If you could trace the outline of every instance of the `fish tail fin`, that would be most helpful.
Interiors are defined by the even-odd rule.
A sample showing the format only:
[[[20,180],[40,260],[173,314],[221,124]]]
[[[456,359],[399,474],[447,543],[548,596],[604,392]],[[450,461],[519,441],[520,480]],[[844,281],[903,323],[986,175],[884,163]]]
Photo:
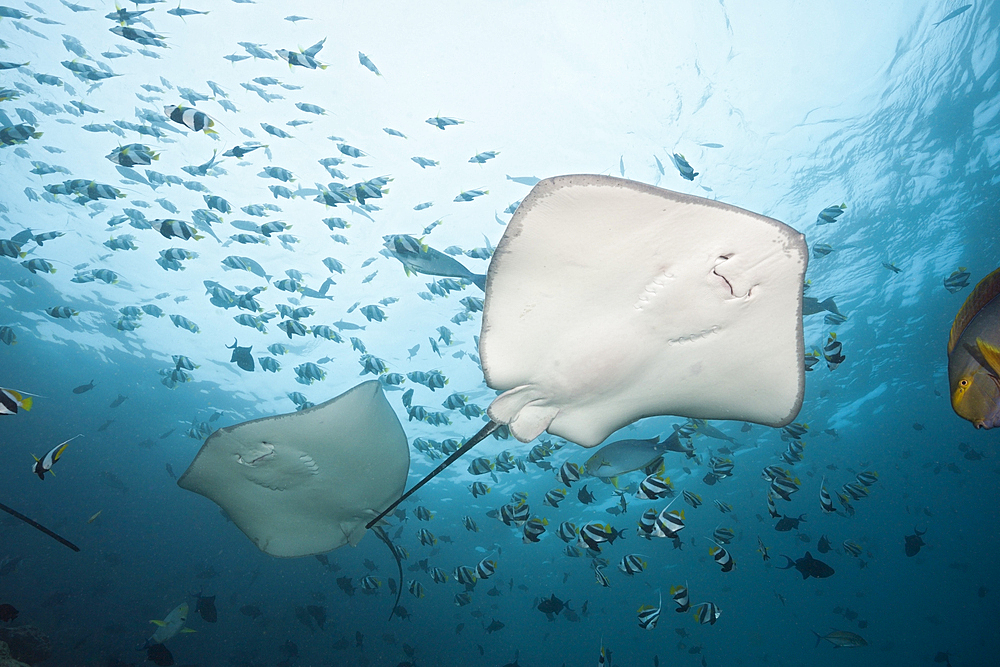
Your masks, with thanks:
[[[20,401],[20,407],[26,411],[30,411],[33,403],[33,399],[31,397],[27,397]]]
[[[818,633],[814,631],[812,631],[815,636],[816,634],[816,642],[814,648],[818,648],[820,642],[823,638],[823,636]]]
[[[841,314],[838,307],[835,302],[834,297],[830,297],[820,302],[819,301],[819,306],[828,311],[837,314]]]

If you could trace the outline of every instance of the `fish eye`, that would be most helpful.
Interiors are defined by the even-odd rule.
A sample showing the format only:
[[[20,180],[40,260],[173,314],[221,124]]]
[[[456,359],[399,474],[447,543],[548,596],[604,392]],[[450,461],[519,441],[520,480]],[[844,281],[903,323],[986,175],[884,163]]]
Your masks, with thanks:
[[[969,380],[965,378],[963,378],[959,383],[961,387],[967,387],[969,384]]]

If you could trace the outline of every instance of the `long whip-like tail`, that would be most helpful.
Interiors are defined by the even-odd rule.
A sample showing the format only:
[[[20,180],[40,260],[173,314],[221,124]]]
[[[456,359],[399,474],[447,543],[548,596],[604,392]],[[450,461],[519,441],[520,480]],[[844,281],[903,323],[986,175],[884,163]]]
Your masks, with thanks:
[[[380,526],[374,526],[372,529],[379,538],[386,544],[393,556],[397,564],[399,573],[399,583],[397,587],[397,591],[396,598],[387,621],[391,619],[395,611],[398,606],[402,591],[403,585],[403,578],[401,560],[399,554],[394,547],[386,531]]]
[[[478,432],[436,468],[373,519],[366,524],[366,528],[370,530],[374,526],[397,507],[401,503],[450,465],[495,431],[501,425],[491,420]]]
[[[40,531],[58,541],[74,551],[79,552],[80,548],[71,542],[30,518],[11,508],[1,503],[0,504],[0,509],[8,513]]]

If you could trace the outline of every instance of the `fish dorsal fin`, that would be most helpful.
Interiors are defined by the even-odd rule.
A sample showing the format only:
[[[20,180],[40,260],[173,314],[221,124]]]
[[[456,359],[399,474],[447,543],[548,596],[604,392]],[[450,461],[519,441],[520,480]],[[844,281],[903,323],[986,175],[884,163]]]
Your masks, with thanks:
[[[997,269],[984,278],[973,290],[957,314],[951,331],[947,350],[949,355],[953,352],[958,341],[968,325],[986,305],[1000,294],[1000,269]]]
[[[1000,376],[1000,348],[985,341],[978,337],[976,341],[979,352],[983,357],[992,373],[997,376]]]

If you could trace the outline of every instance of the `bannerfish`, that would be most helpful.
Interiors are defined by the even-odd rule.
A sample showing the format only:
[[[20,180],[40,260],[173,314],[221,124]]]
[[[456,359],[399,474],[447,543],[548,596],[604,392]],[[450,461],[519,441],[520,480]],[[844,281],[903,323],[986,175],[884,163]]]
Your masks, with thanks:
[[[35,462],[31,471],[44,481],[44,476],[46,472],[51,473],[53,465],[58,461],[70,442],[83,434],[79,434],[59,444],[54,447],[40,459],[34,456]]]

